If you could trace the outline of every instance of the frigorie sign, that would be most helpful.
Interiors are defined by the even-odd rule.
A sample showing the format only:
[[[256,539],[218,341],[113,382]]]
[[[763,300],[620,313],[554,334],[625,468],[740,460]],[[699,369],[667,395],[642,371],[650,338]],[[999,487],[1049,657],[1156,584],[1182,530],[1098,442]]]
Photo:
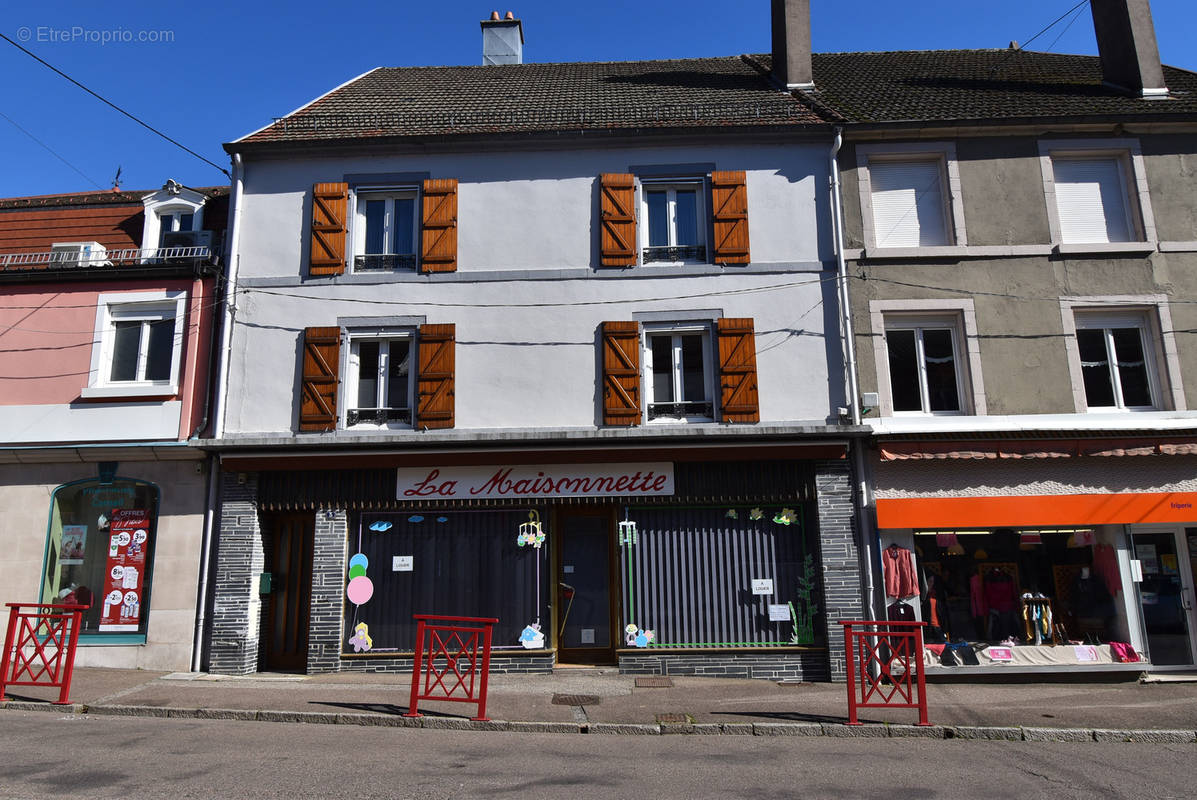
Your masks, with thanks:
[[[451,500],[621,496],[669,496],[675,493],[673,463],[515,465],[401,468],[397,470],[397,498],[402,501],[425,500]]]

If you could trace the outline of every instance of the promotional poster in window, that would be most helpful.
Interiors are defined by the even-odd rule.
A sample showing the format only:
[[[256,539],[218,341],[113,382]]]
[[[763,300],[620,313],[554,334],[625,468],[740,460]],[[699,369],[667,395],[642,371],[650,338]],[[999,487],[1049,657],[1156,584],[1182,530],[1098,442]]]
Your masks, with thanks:
[[[142,584],[144,579],[149,523],[149,511],[142,509],[115,509],[112,513],[101,617],[99,631],[112,631],[135,632],[139,630]]]

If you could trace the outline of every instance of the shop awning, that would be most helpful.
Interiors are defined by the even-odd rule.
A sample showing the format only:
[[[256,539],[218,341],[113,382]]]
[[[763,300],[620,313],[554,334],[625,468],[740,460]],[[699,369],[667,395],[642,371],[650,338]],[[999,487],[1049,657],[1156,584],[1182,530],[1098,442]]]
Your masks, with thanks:
[[[1047,459],[1060,458],[1171,455],[1197,455],[1197,441],[1191,438],[1161,440],[1127,439],[1072,439],[1050,440],[1041,439],[1006,441],[896,441],[884,442],[879,446],[881,461],[924,460]]]
[[[1018,527],[1068,527],[1085,525],[1163,523],[1177,524],[1197,522],[1197,492],[1162,492],[978,497],[877,498],[876,505],[878,527],[884,529],[940,529]]]

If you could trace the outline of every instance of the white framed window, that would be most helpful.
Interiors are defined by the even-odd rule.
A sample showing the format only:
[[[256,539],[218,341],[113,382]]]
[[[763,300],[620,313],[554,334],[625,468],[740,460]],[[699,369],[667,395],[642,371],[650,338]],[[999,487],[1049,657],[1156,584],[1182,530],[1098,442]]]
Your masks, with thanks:
[[[974,307],[971,299],[954,300],[890,300],[869,302],[880,403],[881,416],[937,416],[986,415],[987,405],[982,375]]]
[[[165,238],[169,233],[195,230],[196,213],[190,210],[180,209],[169,209],[158,212],[159,227],[158,248],[165,247]]]
[[[695,422],[715,420],[715,374],[710,325],[660,326],[645,325],[643,335],[644,369],[643,382],[645,398],[646,421]]]
[[[203,229],[203,212],[208,196],[185,187],[170,179],[161,189],[142,198],[144,208],[143,231],[141,246],[144,258],[149,259],[155,257],[154,251],[165,246],[164,239],[167,234],[183,231],[198,231]]]
[[[967,244],[963,221],[963,206],[954,145],[950,143],[862,145],[857,148],[859,186],[864,236],[867,248],[902,249],[962,246]]]
[[[1132,312],[1112,313],[1092,311],[1077,313],[1075,335],[1086,405],[1088,410],[1153,410],[1158,407],[1156,381],[1150,329],[1145,314]]]
[[[416,356],[415,338],[411,333],[394,331],[386,333],[358,334],[351,332],[349,337],[346,382],[347,391],[342,427],[408,427],[412,424],[415,390],[413,360]]]
[[[680,181],[676,180],[662,181],[642,179],[640,186],[640,245],[643,263],[706,263],[708,259],[706,240],[705,182],[700,179]]]
[[[186,331],[185,305],[186,292],[178,291],[111,294],[100,295],[89,385],[83,391],[82,396],[95,398],[110,397],[165,396],[178,394],[183,339]]]
[[[373,271],[415,270],[418,265],[419,227],[419,193],[415,188],[405,189],[369,189],[357,191],[354,196],[354,249],[353,268],[355,272]]]
[[[1156,234],[1139,143],[1133,139],[1109,139],[1105,140],[1046,140],[1039,143],[1045,194],[1053,243],[1064,247],[1095,246],[1099,249],[1155,242]]]

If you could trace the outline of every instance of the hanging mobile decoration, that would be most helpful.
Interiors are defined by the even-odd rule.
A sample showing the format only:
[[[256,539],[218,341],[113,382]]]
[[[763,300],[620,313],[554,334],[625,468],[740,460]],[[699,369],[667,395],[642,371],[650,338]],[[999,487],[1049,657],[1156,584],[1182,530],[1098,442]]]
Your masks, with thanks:
[[[797,514],[793,509],[787,508],[783,508],[773,519],[773,523],[789,526],[797,520]]]
[[[655,638],[655,632],[650,630],[642,629],[634,624],[628,624],[625,628],[625,641],[627,645],[642,648],[647,647]]]
[[[369,635],[367,623],[361,622],[354,627],[354,634],[347,642],[353,646],[355,652],[366,652],[372,649],[372,639]]]
[[[524,628],[519,637],[520,644],[526,649],[544,649],[545,636],[541,629],[539,622],[534,622]]]
[[[749,511],[749,519],[755,521],[762,519],[764,515],[763,509],[759,507],[755,507]]]
[[[535,509],[528,512],[529,521],[519,525],[519,534],[517,538],[517,544],[520,548],[528,544],[536,549],[540,549],[544,542],[546,537],[539,519],[539,514]]]
[[[734,509],[728,509],[725,516],[731,519],[738,519],[738,510]]]
[[[618,542],[620,546],[638,544],[638,530],[636,522],[627,518],[627,512],[625,508],[625,520],[618,523]]]

